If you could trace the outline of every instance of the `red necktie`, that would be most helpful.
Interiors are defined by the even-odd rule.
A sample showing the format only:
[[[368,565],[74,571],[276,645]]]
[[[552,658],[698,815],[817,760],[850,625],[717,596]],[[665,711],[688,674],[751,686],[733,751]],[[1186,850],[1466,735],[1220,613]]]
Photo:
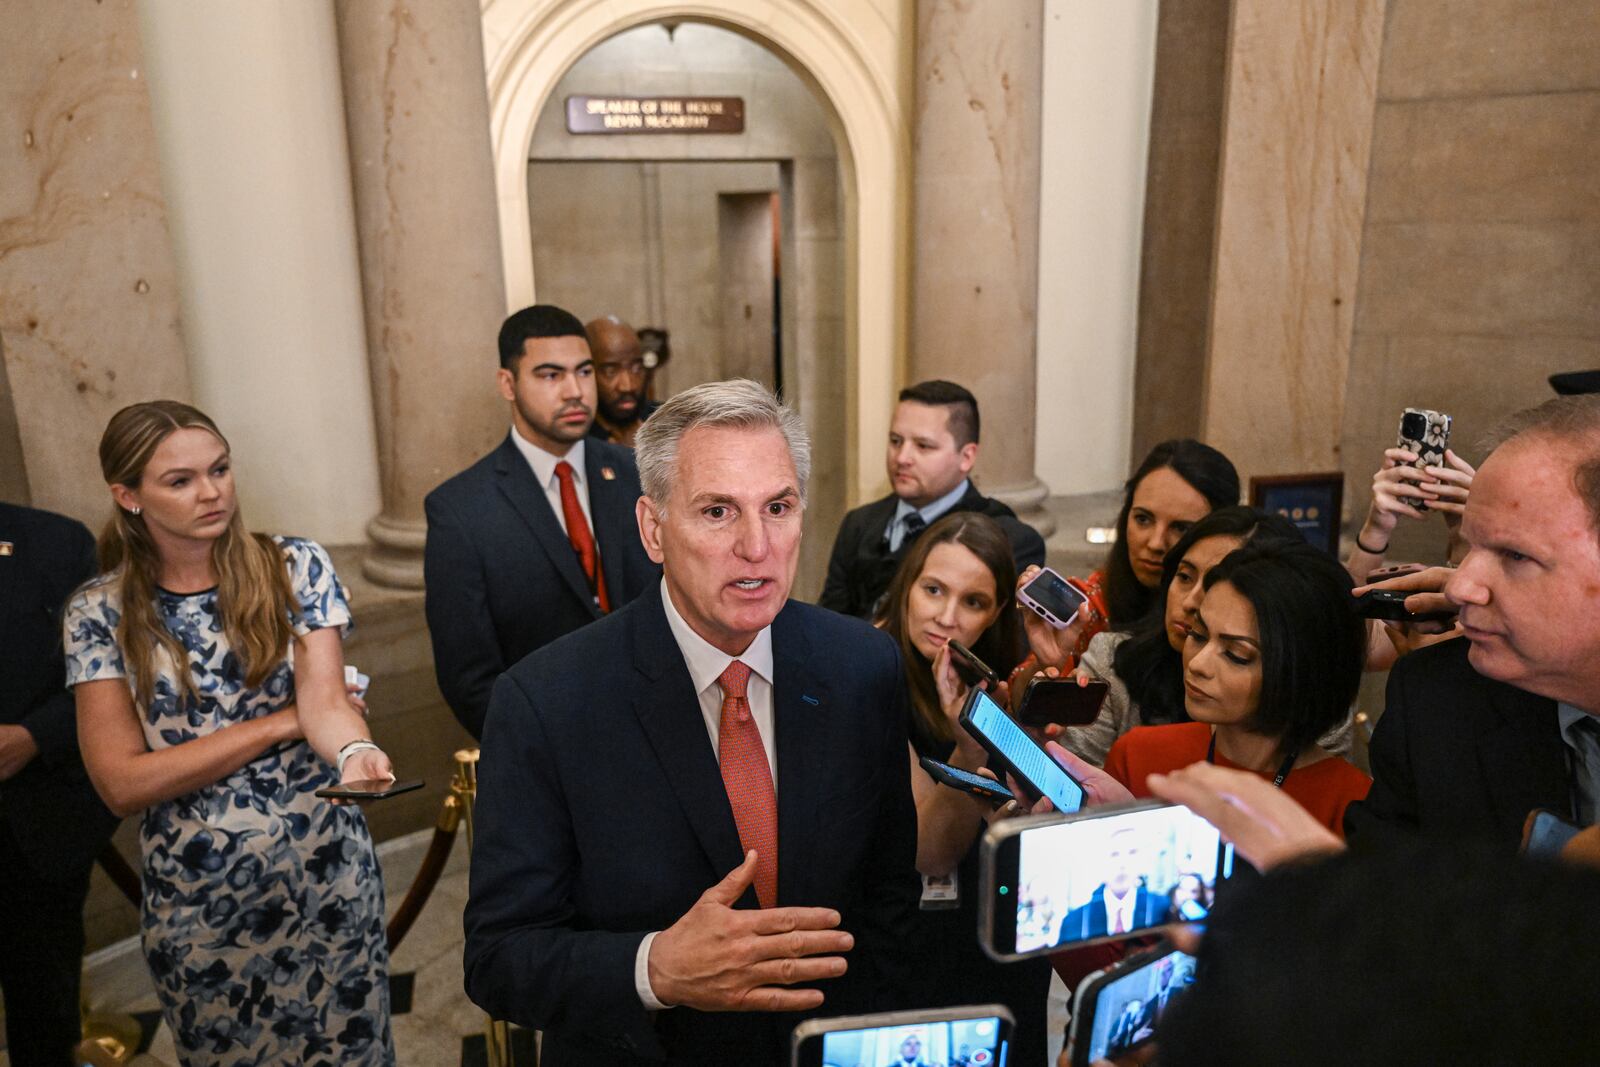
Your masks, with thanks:
[[[571,464],[563,460],[556,465],[555,472],[558,479],[562,509],[569,541],[577,555],[585,575],[603,613],[609,613],[610,607],[603,573],[598,565],[598,553],[593,537],[576,495]]]
[[[718,678],[723,695],[718,733],[718,753],[721,772],[743,850],[756,849],[758,856],[753,885],[762,908],[776,905],[778,831],[775,793],[769,764],[759,729],[752,717],[746,695],[751,668],[734,659]]]

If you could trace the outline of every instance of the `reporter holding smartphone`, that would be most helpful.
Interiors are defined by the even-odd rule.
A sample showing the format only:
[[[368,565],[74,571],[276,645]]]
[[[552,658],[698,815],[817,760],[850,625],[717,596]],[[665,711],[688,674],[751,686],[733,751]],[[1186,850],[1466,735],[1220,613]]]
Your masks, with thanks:
[[[891,583],[876,622],[899,646],[912,708],[909,759],[917,819],[917,867],[926,880],[955,874],[956,906],[933,907],[933,892],[925,892],[924,908],[919,913],[916,952],[924,984],[920,1003],[936,1006],[992,1001],[1007,1004],[1017,1021],[1013,1062],[1040,1063],[1046,1058],[1046,1007],[1050,970],[1046,960],[1000,965],[985,956],[974,939],[978,907],[978,837],[992,811],[989,802],[936,782],[918,762],[924,756],[973,773],[988,764],[988,753],[957,721],[969,691],[955,670],[949,641],[958,641],[1003,677],[1021,657],[1022,637],[1013,599],[1015,568],[1007,533],[993,520],[977,513],[956,513],[937,520],[912,546]]]
[[[221,1062],[310,1063],[337,1049],[341,1064],[392,1064],[382,879],[364,818],[356,806],[334,807],[312,794],[334,782],[393,778],[389,762],[346,697],[340,639],[352,616],[327,552],[311,541],[249,533],[237,505],[228,444],[210,418],[184,403],[155,401],[126,407],[112,417],[100,442],[101,467],[116,507],[98,545],[103,573],[77,591],[64,622],[68,683],[75,688],[80,745],[89,774],[105,803],[119,816],[142,812],[142,942],[165,1018],[184,1066]]]

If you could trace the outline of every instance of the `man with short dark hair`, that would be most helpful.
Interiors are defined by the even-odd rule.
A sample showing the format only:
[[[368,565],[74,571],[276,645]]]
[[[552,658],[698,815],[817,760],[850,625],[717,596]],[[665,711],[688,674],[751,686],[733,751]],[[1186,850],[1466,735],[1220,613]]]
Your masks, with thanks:
[[[594,422],[589,431],[591,437],[631,447],[638,427],[661,405],[647,397],[647,370],[640,336],[625,322],[613,314],[590,321],[585,327],[590,348],[594,359],[598,401]]]
[[[425,554],[426,610],[440,689],[455,715],[475,738],[481,735],[491,687],[501,672],[530,652],[632,600],[657,580],[660,571],[646,557],[633,523],[633,509],[641,488],[630,450],[587,437],[596,402],[593,360],[582,323],[564,309],[538,304],[511,315],[500,329],[498,389],[510,407],[512,428],[498,449],[435,489],[425,501],[428,530]]]
[[[1448,640],[1402,657],[1390,676],[1387,705],[1369,748],[1374,785],[1366,800],[1350,806],[1345,825],[1353,846],[1400,834],[1489,836],[1509,850],[1518,846],[1529,811],[1541,807],[1585,826],[1596,822],[1600,796],[1600,395],[1561,397],[1513,417],[1474,479],[1460,530],[1469,550],[1458,568],[1448,574],[1444,595],[1458,610],[1465,639]],[[1438,588],[1434,571],[1383,584],[1409,589]],[[1407,600],[1412,611],[1437,607],[1436,598],[1420,594]]]
[[[1010,507],[979,492],[969,477],[978,457],[980,426],[977,401],[967,389],[953,382],[932,379],[901,390],[891,426],[885,463],[893,492],[884,498],[853,510],[845,516],[833,546],[826,582],[818,604],[843,613],[871,620],[902,558],[921,532],[943,515],[955,512],[979,512],[997,520],[1009,538],[1018,570],[1045,562],[1044,540],[1033,528],[1019,521]]]

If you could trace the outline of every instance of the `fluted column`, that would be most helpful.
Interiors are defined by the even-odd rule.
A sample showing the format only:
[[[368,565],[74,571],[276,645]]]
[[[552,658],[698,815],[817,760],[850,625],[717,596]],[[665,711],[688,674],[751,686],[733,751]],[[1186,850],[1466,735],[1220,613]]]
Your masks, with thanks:
[[[985,428],[977,474],[984,492],[1007,502],[1047,537],[1055,526],[1041,507],[1049,491],[1035,474],[1035,384],[1044,0],[917,0],[912,325],[908,380],[946,378],[968,386],[979,400]]]
[[[422,585],[423,499],[432,488],[485,453],[506,430],[507,415],[493,388],[497,333],[505,308],[479,4],[474,0],[338,0],[336,8],[362,276],[383,508],[367,527],[373,546],[364,566],[369,579],[391,586],[416,589]]]

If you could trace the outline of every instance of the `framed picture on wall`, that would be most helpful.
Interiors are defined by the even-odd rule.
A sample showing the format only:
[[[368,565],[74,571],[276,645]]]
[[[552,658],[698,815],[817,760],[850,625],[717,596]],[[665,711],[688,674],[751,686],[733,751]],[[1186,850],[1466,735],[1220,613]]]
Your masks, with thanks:
[[[1338,556],[1344,475],[1340,472],[1327,472],[1256,477],[1250,478],[1250,506],[1288,518],[1303,534],[1308,542]]]

